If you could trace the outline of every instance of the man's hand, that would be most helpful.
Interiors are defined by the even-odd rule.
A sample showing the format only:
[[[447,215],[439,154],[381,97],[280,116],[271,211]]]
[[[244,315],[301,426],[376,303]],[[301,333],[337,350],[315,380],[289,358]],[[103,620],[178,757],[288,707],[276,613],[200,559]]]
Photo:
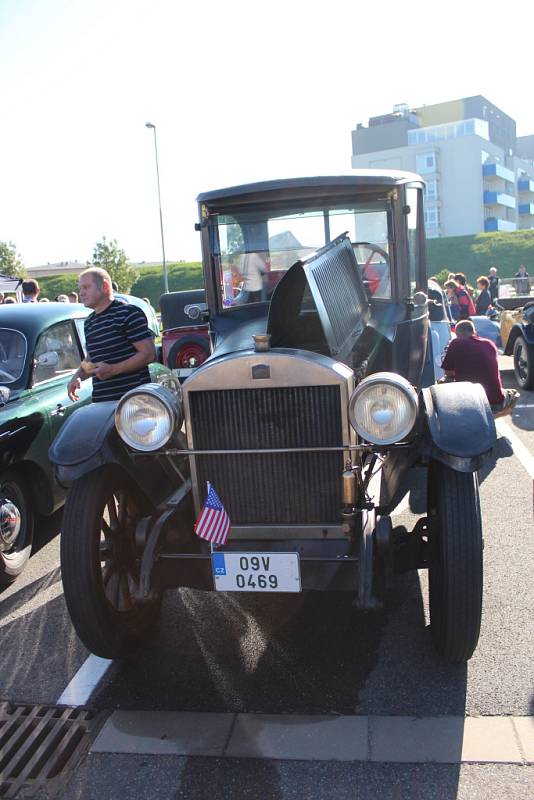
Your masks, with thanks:
[[[69,399],[74,402],[79,400],[79,396],[78,396],[77,392],[81,385],[81,380],[78,376],[74,376],[68,384],[67,389]]]
[[[105,380],[114,376],[118,374],[117,369],[117,365],[109,364],[105,362],[97,362],[95,365],[95,369],[93,375],[100,380]]]

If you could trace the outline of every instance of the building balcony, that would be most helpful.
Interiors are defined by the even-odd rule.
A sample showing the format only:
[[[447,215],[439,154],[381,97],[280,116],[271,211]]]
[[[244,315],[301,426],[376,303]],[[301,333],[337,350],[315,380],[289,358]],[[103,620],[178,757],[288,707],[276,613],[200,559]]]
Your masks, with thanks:
[[[502,192],[484,190],[484,205],[501,205],[510,208],[516,208],[516,201],[513,196]]]
[[[515,182],[514,174],[513,171],[497,163],[492,164],[486,164],[482,165],[482,173],[485,178],[498,178],[513,183]]]
[[[518,206],[518,211],[520,215],[534,215],[534,203],[520,203]]]
[[[527,192],[534,193],[534,180],[527,178],[523,178],[518,181],[518,192]]]
[[[484,224],[484,228],[485,232],[495,232],[499,231],[508,232],[515,231],[517,228],[516,223],[507,220],[490,217],[485,220]]]

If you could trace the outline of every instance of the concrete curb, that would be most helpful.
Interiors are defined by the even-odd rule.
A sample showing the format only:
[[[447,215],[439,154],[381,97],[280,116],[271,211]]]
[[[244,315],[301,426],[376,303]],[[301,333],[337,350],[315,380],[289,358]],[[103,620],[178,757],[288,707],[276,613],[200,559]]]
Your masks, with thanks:
[[[363,761],[399,763],[489,763],[534,764],[534,717],[428,717],[424,718],[383,716],[226,714],[210,713],[136,711],[116,711],[108,719],[92,745],[90,753],[120,753],[155,755],[206,756],[287,760],[340,761]]]

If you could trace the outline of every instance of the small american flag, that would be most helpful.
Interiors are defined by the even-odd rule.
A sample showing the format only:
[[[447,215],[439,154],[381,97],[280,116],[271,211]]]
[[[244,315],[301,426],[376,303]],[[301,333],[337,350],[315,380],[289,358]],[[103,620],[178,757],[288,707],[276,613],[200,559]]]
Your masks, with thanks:
[[[227,539],[230,528],[230,519],[220,499],[211,484],[208,481],[208,494],[194,528],[195,533],[201,538],[218,545],[225,544]]]

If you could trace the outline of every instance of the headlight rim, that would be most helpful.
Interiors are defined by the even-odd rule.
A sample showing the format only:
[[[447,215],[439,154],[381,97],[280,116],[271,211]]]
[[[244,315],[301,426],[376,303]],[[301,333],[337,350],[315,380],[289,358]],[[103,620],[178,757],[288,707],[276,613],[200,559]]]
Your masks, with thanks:
[[[419,403],[417,391],[407,379],[395,373],[383,371],[367,376],[356,386],[349,400],[348,413],[350,424],[357,434],[365,441],[378,447],[388,447],[405,440],[413,430],[416,423],[419,411]],[[409,401],[411,410],[410,417],[410,424],[407,423],[398,435],[377,441],[370,438],[356,422],[354,412],[357,400],[365,389],[376,384],[385,384],[393,386],[401,391]]]
[[[130,390],[118,401],[114,417],[116,430],[122,441],[133,450],[146,453],[156,452],[166,446],[181,426],[183,419],[183,414],[178,402],[179,398],[168,388],[159,383],[151,382]],[[155,447],[142,445],[131,440],[125,432],[121,422],[121,413],[126,403],[133,397],[147,395],[159,401],[170,416],[171,423],[169,436]]]

